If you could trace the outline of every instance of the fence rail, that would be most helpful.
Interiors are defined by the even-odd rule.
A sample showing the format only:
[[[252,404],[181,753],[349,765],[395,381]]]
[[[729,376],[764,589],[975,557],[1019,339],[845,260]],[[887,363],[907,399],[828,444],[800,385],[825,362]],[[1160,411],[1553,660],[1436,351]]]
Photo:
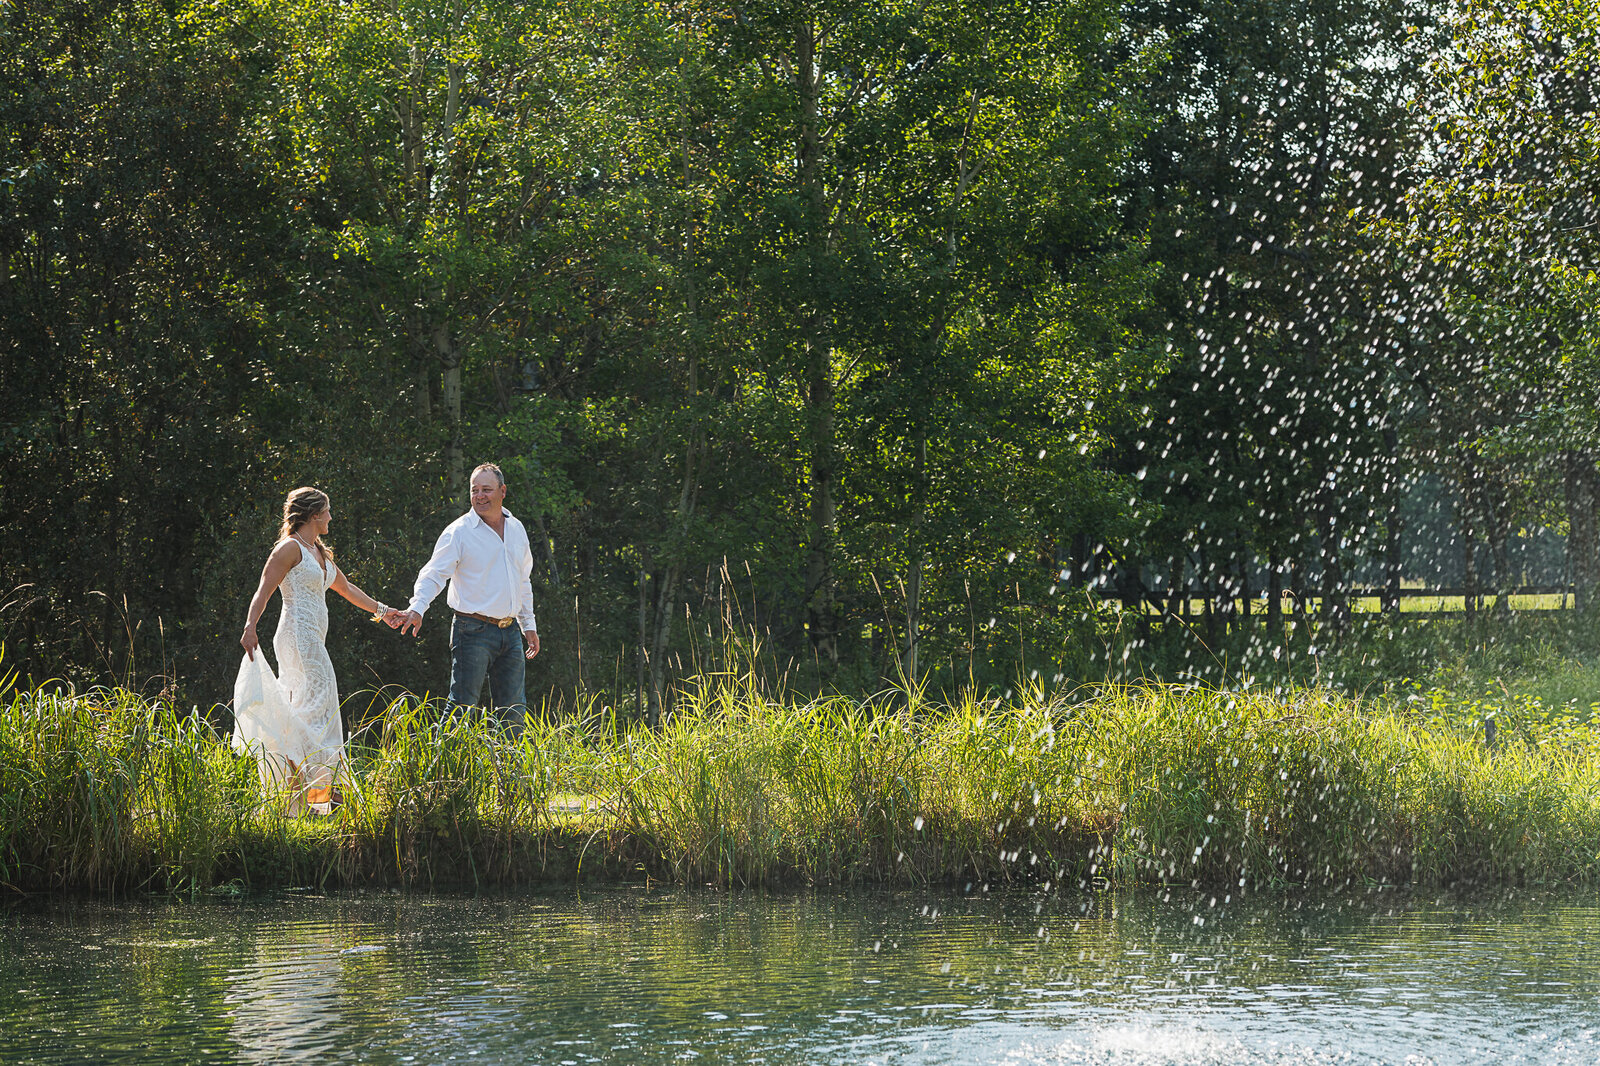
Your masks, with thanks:
[[[1449,586],[1423,587],[1359,586],[1340,588],[1330,595],[1311,589],[1300,595],[1287,588],[1280,593],[1279,611],[1286,614],[1295,611],[1320,614],[1325,600],[1337,596],[1354,613],[1401,612],[1416,618],[1457,616],[1471,611],[1494,609],[1504,596],[1507,610],[1540,612],[1572,609],[1576,604],[1576,587],[1570,584],[1520,585],[1502,589]],[[1150,590],[1142,598],[1145,614],[1170,615],[1174,604],[1178,604],[1180,616],[1203,617],[1213,614],[1228,616],[1264,616],[1271,613],[1267,595],[1263,590],[1247,598],[1205,589],[1184,589],[1171,593]],[[1405,605],[1405,601],[1436,601],[1440,606],[1429,610]]]
[[[1380,598],[1386,596],[1396,596],[1400,598],[1461,598],[1471,594],[1487,598],[1502,594],[1510,596],[1544,596],[1557,595],[1567,598],[1575,595],[1575,586],[1567,584],[1517,586],[1501,590],[1497,590],[1480,586],[1475,589],[1464,586],[1451,586],[1432,588],[1413,588],[1385,586],[1362,586],[1342,590],[1342,594],[1349,598]]]

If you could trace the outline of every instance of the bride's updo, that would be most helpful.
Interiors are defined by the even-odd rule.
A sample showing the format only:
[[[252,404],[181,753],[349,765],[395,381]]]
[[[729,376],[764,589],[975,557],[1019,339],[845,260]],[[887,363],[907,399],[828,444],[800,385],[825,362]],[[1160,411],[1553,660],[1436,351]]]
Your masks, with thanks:
[[[330,506],[330,499],[326,493],[313,487],[298,487],[289,492],[284,503],[282,523],[279,536],[280,540],[295,535],[304,524]],[[332,552],[319,536],[315,542],[331,558]]]

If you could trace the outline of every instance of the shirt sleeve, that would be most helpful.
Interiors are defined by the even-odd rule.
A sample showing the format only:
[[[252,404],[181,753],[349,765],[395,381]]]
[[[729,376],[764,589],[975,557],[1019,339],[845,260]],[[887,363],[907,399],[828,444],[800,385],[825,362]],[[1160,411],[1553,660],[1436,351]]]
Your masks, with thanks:
[[[456,569],[459,551],[456,527],[452,524],[444,530],[438,539],[431,557],[418,574],[415,584],[412,598],[408,609],[422,616]]]
[[[537,632],[531,585],[531,576],[533,561],[530,536],[523,526],[523,557],[519,566],[520,580],[517,590],[519,605],[518,616],[520,628],[525,632],[531,631]]]

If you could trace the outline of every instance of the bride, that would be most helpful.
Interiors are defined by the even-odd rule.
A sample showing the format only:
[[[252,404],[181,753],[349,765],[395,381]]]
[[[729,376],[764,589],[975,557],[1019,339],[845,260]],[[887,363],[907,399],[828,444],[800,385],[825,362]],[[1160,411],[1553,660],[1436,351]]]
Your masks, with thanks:
[[[262,758],[262,775],[293,790],[291,810],[299,810],[302,802],[317,813],[329,813],[340,801],[335,785],[344,763],[344,745],[336,678],[325,644],[328,621],[326,591],[330,588],[380,621],[390,620],[397,612],[369,596],[346,579],[323,540],[333,520],[329,497],[319,489],[304,487],[292,490],[285,500],[280,539],[268,558],[250,605],[240,643],[246,652],[236,684],[234,746],[240,750],[255,749]],[[276,677],[261,655],[255,627],[274,590],[281,591],[282,607],[273,643],[279,671]]]

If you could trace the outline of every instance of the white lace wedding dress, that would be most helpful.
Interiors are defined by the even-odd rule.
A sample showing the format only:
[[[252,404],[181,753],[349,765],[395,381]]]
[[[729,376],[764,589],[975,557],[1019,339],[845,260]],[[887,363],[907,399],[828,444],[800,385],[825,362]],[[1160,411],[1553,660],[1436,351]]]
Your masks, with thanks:
[[[344,745],[336,678],[325,644],[328,622],[326,595],[338,572],[331,558],[325,566],[296,539],[302,556],[280,583],[282,609],[272,645],[279,665],[276,678],[258,646],[254,659],[247,655],[241,664],[235,691],[235,749],[257,751],[264,777],[279,784],[295,784],[297,800],[305,788],[330,788],[344,766]]]

